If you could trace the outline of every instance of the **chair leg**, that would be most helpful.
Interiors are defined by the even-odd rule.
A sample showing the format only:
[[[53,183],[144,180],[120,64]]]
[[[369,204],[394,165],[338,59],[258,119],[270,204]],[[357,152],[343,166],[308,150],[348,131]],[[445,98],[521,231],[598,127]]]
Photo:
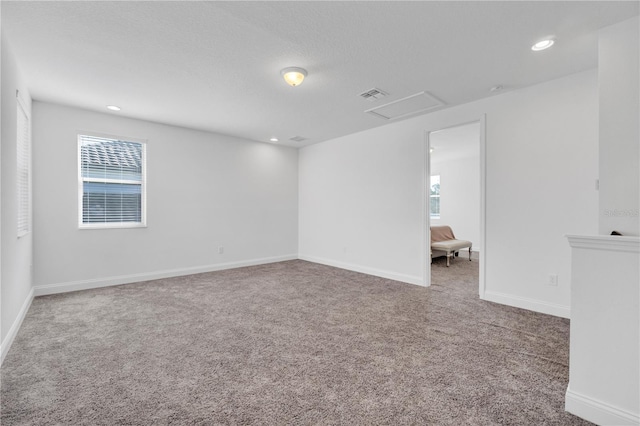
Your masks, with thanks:
[[[469,248],[469,261],[473,260],[471,258],[472,254],[471,245]]]
[[[447,253],[447,267],[451,266],[450,265],[450,258],[451,254],[449,253]]]

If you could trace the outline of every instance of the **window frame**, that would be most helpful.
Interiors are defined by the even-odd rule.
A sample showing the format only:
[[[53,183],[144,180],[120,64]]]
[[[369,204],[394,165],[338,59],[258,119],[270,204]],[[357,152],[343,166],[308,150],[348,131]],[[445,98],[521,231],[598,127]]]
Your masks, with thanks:
[[[439,192],[436,196],[431,194],[431,189],[433,185],[432,182],[432,178],[434,177],[438,177],[439,191],[441,191],[441,176],[440,174],[430,175],[429,190],[429,213],[430,219],[434,219],[438,220],[441,218],[440,203],[441,198],[441,194]],[[434,198],[438,198],[439,202],[438,203],[438,212],[437,214],[433,214],[431,210],[431,200]]]
[[[146,198],[147,184],[147,163],[146,159],[147,149],[147,140],[136,138],[119,136],[83,131],[77,132],[77,171],[78,181],[77,185],[78,199],[78,229],[114,229],[143,228],[147,228],[147,202]],[[139,143],[142,147],[142,162],[141,181],[110,179],[84,178],[82,175],[82,136],[107,139],[123,142]],[[84,182],[111,183],[140,184],[141,188],[141,203],[140,222],[97,222],[83,223],[83,208]]]

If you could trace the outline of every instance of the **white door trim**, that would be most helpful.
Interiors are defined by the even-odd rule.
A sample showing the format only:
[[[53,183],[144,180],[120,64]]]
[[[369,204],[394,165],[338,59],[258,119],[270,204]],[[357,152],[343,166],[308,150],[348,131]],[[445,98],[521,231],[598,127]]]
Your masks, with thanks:
[[[425,130],[423,177],[423,210],[422,214],[423,232],[423,254],[422,258],[424,275],[423,280],[425,286],[431,286],[430,238],[429,190],[430,184],[430,134],[434,132],[448,129],[474,123],[480,123],[480,133],[479,137],[480,147],[480,174],[479,178],[480,188],[480,240],[479,245],[480,249],[479,268],[479,297],[483,300],[485,295],[486,263],[487,256],[486,245],[486,115],[484,114],[476,120],[459,123],[449,126]]]

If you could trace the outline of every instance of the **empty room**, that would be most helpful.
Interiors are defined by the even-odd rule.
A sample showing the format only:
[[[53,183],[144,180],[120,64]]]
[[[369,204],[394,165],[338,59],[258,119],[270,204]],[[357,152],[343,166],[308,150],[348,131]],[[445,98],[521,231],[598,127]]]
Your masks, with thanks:
[[[0,263],[1,425],[227,424],[638,425],[640,421],[639,360],[640,204],[639,5],[638,1],[317,1],[0,1],[1,38]]]

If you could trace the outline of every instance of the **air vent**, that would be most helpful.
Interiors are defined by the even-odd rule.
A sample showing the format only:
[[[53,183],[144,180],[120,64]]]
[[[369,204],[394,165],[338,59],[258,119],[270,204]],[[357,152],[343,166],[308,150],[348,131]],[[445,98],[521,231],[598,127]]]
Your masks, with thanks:
[[[426,92],[421,92],[416,94],[367,110],[365,112],[387,120],[391,120],[417,114],[424,113],[435,108],[446,105],[444,103],[432,95]]]
[[[295,136],[289,139],[292,141],[299,142],[301,142],[306,140],[309,139],[301,136],[300,136]]]
[[[376,88],[371,89],[359,94],[359,96],[371,102],[375,101],[384,97],[388,95],[388,94],[381,90]]]

